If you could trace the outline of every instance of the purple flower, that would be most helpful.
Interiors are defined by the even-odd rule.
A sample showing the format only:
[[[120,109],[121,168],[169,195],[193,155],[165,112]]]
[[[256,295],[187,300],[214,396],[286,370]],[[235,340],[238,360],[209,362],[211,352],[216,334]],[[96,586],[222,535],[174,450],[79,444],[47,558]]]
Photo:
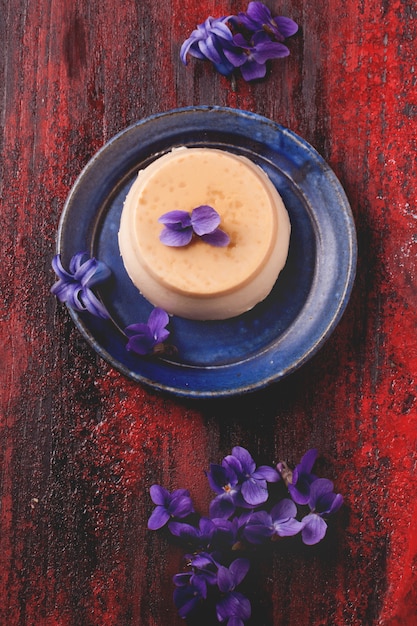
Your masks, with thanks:
[[[87,253],[81,252],[74,255],[71,259],[69,265],[69,271],[65,270],[62,264],[60,254],[55,255],[52,261],[52,266],[59,280],[51,287],[51,293],[55,295],[61,302],[65,303],[71,308],[78,311],[87,311],[93,315],[105,319],[109,318],[109,314],[104,306],[94,294],[92,288],[96,285],[104,281],[112,274],[106,264],[93,258],[89,258]]]
[[[216,606],[217,618],[219,622],[227,621],[228,626],[244,626],[244,620],[250,619],[251,611],[251,606],[249,600],[242,594],[234,590],[245,577],[249,569],[249,560],[240,558],[233,561],[229,568],[220,565],[218,569],[217,582],[220,591],[225,595],[217,602]]]
[[[327,528],[327,524],[324,518],[330,516],[340,509],[343,503],[343,495],[333,493],[333,482],[324,478],[319,478],[311,484],[310,491],[310,495],[308,503],[311,513],[305,516],[302,520],[303,528],[301,534],[303,542],[308,545],[313,545],[322,540],[326,533]]]
[[[213,536],[217,529],[215,523],[208,518],[202,517],[199,521],[198,529],[190,524],[179,522],[170,522],[169,529],[173,535],[186,540],[197,546],[204,547],[208,547],[210,544]]]
[[[277,467],[288,487],[289,492],[293,500],[298,504],[307,504],[309,500],[311,484],[317,479],[317,476],[311,473],[313,467],[317,457],[317,449],[309,449],[303,456],[300,462],[292,472],[284,462],[279,463]]]
[[[163,527],[170,519],[174,518],[183,519],[194,511],[193,505],[190,497],[189,490],[181,489],[176,490],[171,493],[160,485],[155,484],[150,487],[150,493],[152,501],[157,505],[150,517],[148,521],[148,528],[151,530],[157,530]]]
[[[243,532],[244,536],[250,543],[259,544],[270,538],[292,536],[300,532],[304,527],[303,523],[295,519],[297,512],[296,506],[292,500],[288,499],[283,499],[275,505],[269,514],[265,511],[259,511],[252,514],[247,522]]]
[[[147,323],[139,323],[130,325],[125,328],[125,333],[129,339],[125,349],[132,351],[138,354],[143,355],[151,354],[157,345],[163,343],[168,337],[170,333],[165,327],[169,322],[169,316],[165,311],[159,308],[154,308],[150,315]]]
[[[227,518],[234,513],[236,507],[239,503],[238,497],[240,491],[240,487],[237,476],[233,469],[228,466],[222,466],[215,464],[210,464],[210,471],[207,475],[210,486],[219,495],[213,499],[210,505],[210,518]]]
[[[176,210],[166,213],[160,217],[158,221],[166,226],[160,234],[160,239],[163,244],[173,247],[180,247],[188,245],[191,242],[193,235],[197,235],[207,243],[219,247],[223,247],[229,245],[230,239],[228,235],[218,228],[221,220],[219,214],[211,207],[207,205],[202,205],[192,210],[191,214],[185,211]]]
[[[241,33],[237,33],[233,38],[233,46],[225,47],[224,53],[231,64],[235,67],[239,67],[243,78],[247,81],[263,78],[266,73],[266,62],[271,59],[284,57],[289,55],[289,50],[285,45],[279,42],[272,41],[261,32],[256,32],[249,43]]]
[[[227,24],[229,18],[225,17],[217,18],[209,17],[192,32],[190,37],[182,44],[180,52],[180,57],[185,66],[187,63],[187,54],[202,60],[206,59],[212,62],[219,73],[227,76],[234,70],[233,65],[230,64],[224,55],[223,50],[225,43],[232,40],[232,34],[230,29]]]
[[[243,447],[237,446],[232,449],[232,454],[225,457],[222,464],[225,468],[232,470],[236,475],[241,486],[241,494],[245,503],[251,506],[257,506],[265,502],[268,498],[267,482],[277,482],[280,478],[278,472],[271,467],[267,466],[261,466],[257,468],[255,462],[249,452]]]
[[[179,616],[184,619],[189,615],[194,612],[202,600],[206,599],[207,595],[207,582],[204,576],[197,575],[193,573],[182,573],[174,576],[173,580],[176,587],[174,591],[174,601],[176,608],[177,606]]]
[[[232,24],[236,23],[238,27],[242,26],[250,32],[254,33],[258,31],[262,31],[275,41],[282,42],[288,37],[296,33],[298,29],[298,25],[294,21],[289,18],[281,16],[272,17],[271,11],[261,2],[250,2],[245,13],[239,13],[236,18],[232,18]]]

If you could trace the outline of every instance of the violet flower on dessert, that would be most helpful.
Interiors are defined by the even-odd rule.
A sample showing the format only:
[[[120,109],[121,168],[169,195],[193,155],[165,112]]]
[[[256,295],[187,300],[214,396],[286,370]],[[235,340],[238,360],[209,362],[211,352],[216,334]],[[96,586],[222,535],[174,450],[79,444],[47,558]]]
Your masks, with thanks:
[[[137,323],[127,326],[124,331],[128,338],[126,349],[141,355],[148,355],[153,353],[158,345],[163,343],[171,333],[165,328],[169,322],[169,315],[162,309],[156,306],[152,311],[148,319],[147,323]]]
[[[188,245],[191,241],[194,235],[198,236],[205,242],[218,247],[223,247],[228,245],[230,241],[229,237],[225,232],[218,228],[221,220],[220,216],[215,209],[207,205],[202,205],[193,209],[191,213],[180,210],[171,211],[163,215],[157,220],[165,226],[160,235],[160,239],[163,244],[173,247],[180,247]]]
[[[327,529],[327,525],[325,518],[333,514],[339,510],[343,503],[343,495],[334,493],[332,481],[324,478],[318,478],[310,485],[310,495],[308,503],[311,512],[302,519],[303,528],[301,534],[303,542],[307,545],[313,545],[322,540],[326,533]]]
[[[161,528],[171,519],[175,518],[182,519],[191,514],[194,510],[192,501],[188,490],[184,489],[180,489],[176,490],[171,493],[162,486],[156,484],[151,486],[150,491],[151,499],[157,506],[153,511],[148,521],[148,528],[151,530],[157,530]]]
[[[234,70],[233,66],[227,59],[224,54],[223,49],[226,42],[231,42],[233,37],[230,29],[227,25],[229,17],[224,17],[218,18],[208,17],[205,22],[199,25],[184,42],[181,47],[180,53],[180,57],[185,66],[187,63],[187,54],[202,60],[206,59],[212,62],[218,72],[224,75],[228,75]]]
[[[108,279],[111,274],[110,270],[106,264],[94,258],[90,258],[87,253],[81,252],[76,254],[71,258],[68,271],[63,267],[60,254],[56,254],[52,261],[52,266],[59,280],[51,287],[51,293],[55,295],[62,303],[66,303],[71,309],[81,312],[87,311],[93,315],[105,319],[109,318],[109,314],[105,307],[93,292],[92,288]]]

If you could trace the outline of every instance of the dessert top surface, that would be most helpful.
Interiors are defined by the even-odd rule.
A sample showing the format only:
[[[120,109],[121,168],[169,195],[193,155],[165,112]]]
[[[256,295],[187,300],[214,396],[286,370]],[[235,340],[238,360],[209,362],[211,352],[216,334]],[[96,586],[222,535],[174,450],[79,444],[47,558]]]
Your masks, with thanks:
[[[157,160],[140,173],[131,190],[128,209],[132,212],[132,232],[141,262],[148,272],[161,283],[181,293],[192,295],[211,296],[236,290],[251,280],[262,270],[270,255],[276,240],[279,217],[277,202],[283,204],[265,173],[247,159],[220,150],[200,148],[179,148]],[[164,213],[175,210],[191,212],[194,208],[205,204],[213,207],[221,217],[220,228],[230,236],[231,241],[227,247],[215,247],[195,237],[189,245],[179,248],[166,246],[158,239],[164,226],[157,219]]]

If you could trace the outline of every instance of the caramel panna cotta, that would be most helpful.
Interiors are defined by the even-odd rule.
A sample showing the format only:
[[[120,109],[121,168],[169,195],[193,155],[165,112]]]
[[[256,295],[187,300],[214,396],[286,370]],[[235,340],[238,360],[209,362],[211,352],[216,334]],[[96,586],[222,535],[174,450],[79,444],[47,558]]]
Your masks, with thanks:
[[[149,302],[171,314],[194,320],[218,320],[230,318],[246,312],[268,296],[287,259],[291,227],[287,211],[279,194],[266,174],[261,168],[245,157],[214,148],[191,148],[179,147],[162,156],[140,171],[126,198],[122,213],[119,234],[119,247],[126,270],[133,283]],[[199,237],[193,237],[188,245],[180,247],[167,246],[159,240],[163,226],[158,220],[165,213],[176,210],[190,212],[204,204],[215,209],[221,220],[219,228],[228,234],[231,242],[225,247],[212,246]]]

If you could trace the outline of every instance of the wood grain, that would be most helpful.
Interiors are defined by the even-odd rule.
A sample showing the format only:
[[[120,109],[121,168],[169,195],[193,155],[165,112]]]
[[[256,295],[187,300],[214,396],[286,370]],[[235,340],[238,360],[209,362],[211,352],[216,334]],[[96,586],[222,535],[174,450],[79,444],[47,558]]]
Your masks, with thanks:
[[[3,51],[0,62],[1,127],[0,424],[1,483],[0,488],[0,623],[9,626],[173,626],[181,623],[172,602],[172,576],[181,565],[181,553],[145,527],[152,506],[147,491],[154,481],[171,488],[188,487],[202,513],[212,497],[203,474],[210,462],[218,462],[235,445],[247,446],[258,462],[297,461],[305,450],[315,445],[320,451],[318,468],[345,494],[345,504],[323,543],[309,551],[292,544],[265,559],[253,584],[253,617],[248,626],[413,625],[417,618],[416,568],[417,551],[416,510],[416,244],[416,10],[412,0],[334,0],[266,2],[274,12],[294,18],[301,31],[289,41],[290,57],[272,62],[267,79],[249,85],[238,79],[236,89],[206,63],[191,60],[185,68],[177,57],[182,40],[209,14],[216,16],[245,9],[244,3],[209,0],[202,6],[189,0],[93,1],[5,0],[1,3],[0,24]],[[279,384],[246,397],[210,402],[194,402],[163,396],[129,381],[98,358],[79,336],[66,311],[48,293],[54,278],[50,265],[59,217],[71,185],[89,159],[115,133],[148,114],[194,104],[220,104],[255,111],[291,128],[315,146],[340,178],[350,200],[358,231],[359,259],[355,289],[343,319],[324,348],[300,370]]]

